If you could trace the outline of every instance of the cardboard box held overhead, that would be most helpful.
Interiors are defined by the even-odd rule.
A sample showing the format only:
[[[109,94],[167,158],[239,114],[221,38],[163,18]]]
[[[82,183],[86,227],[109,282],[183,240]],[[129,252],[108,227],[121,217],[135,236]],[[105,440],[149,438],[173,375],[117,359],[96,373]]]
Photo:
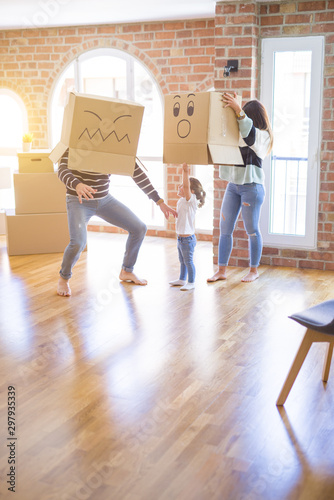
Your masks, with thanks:
[[[68,96],[68,101],[64,111],[61,139],[50,155],[50,159],[55,163],[59,161],[64,152],[69,148],[69,158],[68,165],[70,169],[125,175],[133,175],[136,154],[144,109],[144,107],[134,102],[71,92]]]
[[[222,94],[218,92],[203,92],[199,93],[178,94],[165,96],[164,137],[164,148],[163,159],[164,163],[183,163],[204,165],[211,164],[225,164],[230,165],[243,164],[242,157],[238,146],[239,142],[239,128],[234,111],[230,108],[225,108],[222,100]],[[238,97],[241,106],[241,96]]]

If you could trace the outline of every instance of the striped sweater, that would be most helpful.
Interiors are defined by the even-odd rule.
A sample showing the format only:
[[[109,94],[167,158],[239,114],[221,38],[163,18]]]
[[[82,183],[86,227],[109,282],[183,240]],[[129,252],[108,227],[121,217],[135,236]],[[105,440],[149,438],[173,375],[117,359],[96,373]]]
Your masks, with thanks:
[[[244,119],[238,121],[240,136],[239,147],[243,160],[243,164],[234,166],[228,165],[220,165],[219,170],[219,177],[224,180],[237,184],[255,183],[264,184],[264,172],[262,167],[262,163],[267,153],[270,142],[270,137],[268,132],[255,127],[252,120],[246,115]]]
[[[99,199],[105,197],[109,192],[110,178],[110,174],[97,173],[88,171],[84,171],[72,170],[68,168],[68,156],[69,150],[67,150],[60,160],[58,170],[58,177],[65,185],[67,194],[77,196],[76,187],[79,183],[84,183],[95,189],[94,199]],[[159,195],[144,172],[136,162],[134,173],[132,178],[139,188],[151,199],[155,202],[159,201],[161,199]]]

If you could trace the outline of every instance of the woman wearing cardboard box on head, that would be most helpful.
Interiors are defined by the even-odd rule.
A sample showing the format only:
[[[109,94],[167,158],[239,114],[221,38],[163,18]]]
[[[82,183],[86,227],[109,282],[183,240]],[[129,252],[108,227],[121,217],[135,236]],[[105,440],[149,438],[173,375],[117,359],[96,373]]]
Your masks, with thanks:
[[[259,275],[257,269],[260,262],[262,251],[262,238],[259,227],[260,214],[265,195],[264,186],[264,173],[262,167],[262,161],[271,151],[273,143],[273,134],[267,113],[263,105],[258,100],[252,100],[248,102],[241,108],[236,99],[236,94],[224,93],[222,99],[225,106],[233,109],[237,117],[241,139],[239,146],[243,159],[244,165],[228,166],[220,166],[219,176],[223,180],[229,181],[223,200],[220,221],[220,233],[218,253],[218,271],[206,281],[213,282],[226,279],[226,272],[233,244],[233,231],[241,209],[244,224],[249,240],[250,268],[248,272],[243,278],[242,282],[251,282],[257,279]]]
[[[72,275],[72,269],[86,245],[87,237],[87,225],[90,218],[95,215],[112,224],[129,232],[121,271],[119,277],[121,281],[133,282],[138,285],[146,285],[148,281],[138,278],[132,271],[137,258],[139,250],[147,230],[146,225],[127,207],[109,194],[110,174],[103,174],[92,172],[72,170],[68,169],[68,149],[59,162],[58,176],[65,185],[67,193],[66,197],[70,238],[70,242],[64,253],[57,290],[58,295],[65,296],[71,296],[71,291],[69,285],[69,281]],[[170,214],[176,216],[177,212],[166,205],[152,185],[145,173],[136,162],[133,179],[140,189],[159,206],[167,220]]]

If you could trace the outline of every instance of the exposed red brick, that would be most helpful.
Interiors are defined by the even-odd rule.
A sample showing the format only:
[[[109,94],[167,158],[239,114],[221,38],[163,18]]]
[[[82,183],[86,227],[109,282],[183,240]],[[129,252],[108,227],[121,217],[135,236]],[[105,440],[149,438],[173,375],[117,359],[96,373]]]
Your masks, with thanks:
[[[158,39],[174,39],[176,35],[174,31],[173,32],[169,32],[161,31],[163,32],[159,32],[155,33],[155,38]]]
[[[215,43],[215,39],[213,38],[201,38],[200,41],[200,46],[213,45]]]
[[[97,32],[100,34],[112,34],[116,33],[116,27],[111,26],[105,27],[107,26],[103,26],[101,27],[97,27]]]
[[[306,260],[302,260],[300,261],[299,262],[299,267],[301,268],[305,268],[323,270],[324,268],[324,264],[325,263],[321,262]]]
[[[272,14],[276,14],[280,12],[280,5],[278,4],[272,4],[274,5],[269,5],[269,13]]]
[[[129,24],[131,25],[126,25],[122,26],[122,29],[123,33],[129,33],[129,32],[133,33],[137,33],[141,31],[142,31],[142,26],[139,24]]]
[[[163,29],[163,23],[151,23],[147,24],[144,24],[143,27],[144,31],[154,31],[154,32],[158,31],[162,31]]]
[[[286,258],[305,259],[306,259],[308,255],[307,251],[298,250],[290,249],[282,249],[281,252],[282,257]]]
[[[255,38],[251,37],[236,37],[234,40],[234,45],[237,46],[256,46],[258,42],[257,41]]]
[[[279,250],[275,248],[265,247],[264,246],[262,254],[265,255],[277,255],[279,254]]]
[[[232,4],[228,5],[225,4],[217,6],[216,15],[223,14],[232,14],[236,13],[236,5]]]
[[[324,0],[318,0],[314,1],[297,2],[298,6],[298,11],[303,12],[308,11],[325,10],[326,8],[326,1]]]
[[[282,25],[284,20],[284,18],[282,15],[278,15],[276,16],[262,16],[260,22],[261,26],[265,26]]]
[[[334,29],[334,23],[322,23],[324,24],[319,24],[312,26],[312,33],[316,34],[323,33],[333,33]]]
[[[229,24],[243,24],[241,25],[248,24],[256,24],[257,20],[256,16],[252,15],[241,15],[237,16],[233,16],[235,17],[229,16],[227,22]]]
[[[291,267],[297,267],[298,262],[294,259],[276,258],[272,258],[272,265],[276,266]]]
[[[185,23],[183,22],[167,22],[165,23],[164,24],[164,30],[168,30],[179,31],[183,30],[185,26]]]
[[[297,15],[291,14],[285,16],[285,23],[288,24],[296,24],[294,25],[300,24],[304,24],[311,23],[312,21],[312,15],[303,14]]]
[[[253,3],[240,3],[238,6],[239,15],[240,14],[251,13],[255,13],[257,8],[255,4]]]

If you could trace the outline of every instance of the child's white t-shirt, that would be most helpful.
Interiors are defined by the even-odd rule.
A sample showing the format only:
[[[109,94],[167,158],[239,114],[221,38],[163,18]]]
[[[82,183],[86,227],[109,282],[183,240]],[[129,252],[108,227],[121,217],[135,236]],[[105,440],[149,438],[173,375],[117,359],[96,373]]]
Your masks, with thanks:
[[[197,201],[196,197],[193,192],[188,202],[185,197],[180,198],[177,203],[177,210],[178,216],[176,219],[176,234],[186,234],[193,235],[195,232],[195,216],[197,208]]]

